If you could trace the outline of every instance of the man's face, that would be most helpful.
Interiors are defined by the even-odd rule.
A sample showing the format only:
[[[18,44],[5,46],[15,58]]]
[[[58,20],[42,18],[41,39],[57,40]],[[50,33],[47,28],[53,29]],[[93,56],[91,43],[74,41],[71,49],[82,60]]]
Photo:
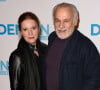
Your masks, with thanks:
[[[74,30],[75,24],[77,24],[73,22],[73,12],[72,8],[68,7],[58,7],[54,15],[54,25],[57,36],[61,39],[63,39],[67,38],[72,35],[72,34]]]

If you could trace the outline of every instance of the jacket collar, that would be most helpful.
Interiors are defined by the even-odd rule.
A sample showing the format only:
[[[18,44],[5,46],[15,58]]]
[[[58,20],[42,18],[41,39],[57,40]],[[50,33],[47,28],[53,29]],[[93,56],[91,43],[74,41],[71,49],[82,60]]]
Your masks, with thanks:
[[[22,37],[19,42],[18,47],[19,48],[25,48],[23,49],[27,48],[34,49],[35,46],[26,42],[23,37]],[[41,48],[40,47],[40,43],[41,44],[39,39],[37,39],[36,44],[37,49]]]

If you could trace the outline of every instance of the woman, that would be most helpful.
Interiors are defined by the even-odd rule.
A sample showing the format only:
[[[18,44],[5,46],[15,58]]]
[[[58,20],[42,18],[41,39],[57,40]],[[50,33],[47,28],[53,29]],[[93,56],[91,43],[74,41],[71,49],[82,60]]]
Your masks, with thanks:
[[[22,37],[21,38],[18,45],[17,49],[11,53],[9,61],[9,68],[10,84],[11,90],[40,90],[40,78],[39,73],[40,75],[39,69],[41,68],[39,68],[41,61],[44,56],[45,52],[47,46],[45,44],[41,43],[39,39],[40,33],[40,24],[39,20],[37,16],[31,12],[26,12],[24,13],[20,16],[18,20],[19,30]]]

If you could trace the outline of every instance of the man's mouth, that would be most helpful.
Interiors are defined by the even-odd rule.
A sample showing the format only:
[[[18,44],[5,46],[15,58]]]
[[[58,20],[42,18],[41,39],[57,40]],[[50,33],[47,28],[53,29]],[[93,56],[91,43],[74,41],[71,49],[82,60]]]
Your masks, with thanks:
[[[68,29],[66,28],[59,28],[58,26],[57,30],[58,32],[62,32],[62,33],[66,31]]]
[[[58,30],[59,33],[63,33],[67,31],[65,30]]]

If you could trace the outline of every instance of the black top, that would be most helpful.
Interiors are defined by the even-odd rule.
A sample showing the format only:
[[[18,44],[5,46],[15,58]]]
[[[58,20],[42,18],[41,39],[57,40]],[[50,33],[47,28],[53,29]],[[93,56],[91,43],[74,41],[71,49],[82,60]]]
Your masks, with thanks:
[[[13,52],[11,54],[9,61],[9,68],[10,84],[11,90],[40,90],[40,77],[39,73],[40,69],[39,66],[40,68],[39,64],[43,58],[45,54],[46,47],[47,46],[39,41],[41,40],[37,40],[36,45],[38,46],[36,46],[38,50],[39,54],[39,58],[38,59],[34,53],[34,46],[33,46],[30,44],[26,42],[25,41],[22,37],[20,41],[19,40],[18,48]],[[36,62],[39,61],[38,63]]]

